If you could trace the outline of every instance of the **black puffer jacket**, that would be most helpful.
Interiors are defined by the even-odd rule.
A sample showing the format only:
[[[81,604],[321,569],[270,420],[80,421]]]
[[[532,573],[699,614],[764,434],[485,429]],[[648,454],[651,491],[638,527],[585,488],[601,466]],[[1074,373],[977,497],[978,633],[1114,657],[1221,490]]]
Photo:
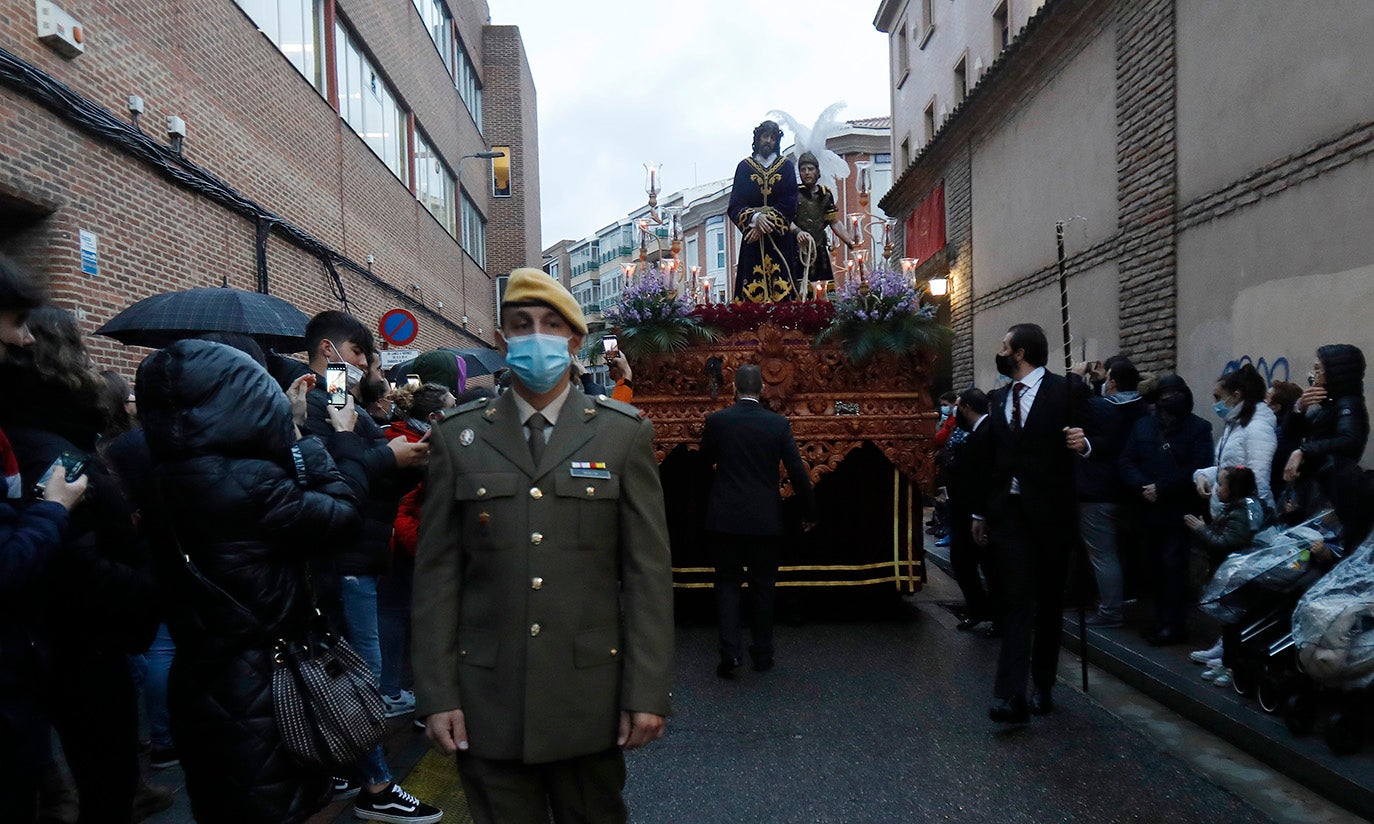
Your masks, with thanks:
[[[157,567],[177,651],[168,688],[172,731],[184,768],[194,815],[199,822],[294,822],[304,820],[327,801],[329,776],[300,766],[284,749],[276,728],[271,697],[271,648],[276,637],[303,638],[310,616],[306,562],[358,528],[356,498],[318,438],[295,440],[289,403],[272,378],[246,355],[220,344],[184,340],[147,358],[138,373],[140,411],[154,464],[154,485],[168,505],[151,529],[170,527],[175,539],[154,542],[155,547],[179,548],[214,589],[196,577],[178,553],[159,552]],[[230,596],[250,611],[251,618],[229,601]]]
[[[1322,363],[1327,399],[1319,405],[1308,408],[1304,414],[1293,413],[1287,416],[1283,436],[1290,439],[1301,439],[1300,446],[1303,452],[1301,475],[1308,478],[1319,477],[1330,472],[1340,461],[1359,461],[1367,444],[1370,428],[1368,413],[1363,394],[1365,362],[1361,349],[1347,344],[1321,346],[1317,352],[1318,360]]]
[[[356,460],[343,460],[335,446],[346,439],[329,437],[334,433],[328,414],[328,397],[323,378],[317,375],[315,387],[307,396],[308,412],[301,431],[324,438],[341,469],[355,487],[368,490],[361,502],[363,522],[360,529],[339,547],[327,568],[338,575],[381,575],[388,572],[390,539],[400,497],[424,478],[419,474],[399,470],[383,430],[360,407],[353,435]],[[311,372],[310,367],[298,361],[275,356],[269,359],[269,368],[283,390],[300,376]]]
[[[19,463],[24,490],[29,490],[62,453],[72,453],[86,461],[85,470],[89,485],[81,505],[72,512],[62,551],[51,560],[42,584],[21,596],[42,604],[45,628],[58,653],[78,657],[90,650],[114,654],[139,653],[149,648],[159,620],[145,545],[133,526],[131,511],[119,485],[94,450],[103,421],[92,400],[28,368],[5,369],[3,383],[25,402],[8,406],[1,417]]]

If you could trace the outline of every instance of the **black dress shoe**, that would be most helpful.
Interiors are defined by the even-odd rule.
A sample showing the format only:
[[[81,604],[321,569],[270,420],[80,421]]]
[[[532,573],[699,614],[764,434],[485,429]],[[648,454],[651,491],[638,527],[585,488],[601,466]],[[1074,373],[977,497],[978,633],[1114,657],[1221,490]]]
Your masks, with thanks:
[[[1178,629],[1170,628],[1161,628],[1145,637],[1146,642],[1150,645],[1156,647],[1175,645],[1185,643],[1188,639],[1187,633]]]
[[[742,664],[739,658],[722,658],[716,669],[717,676],[723,679],[733,679],[737,668]]]
[[[1019,697],[1012,699],[1000,699],[990,707],[988,715],[992,721],[1004,724],[1024,724],[1029,722],[1029,716],[1026,702],[1024,698]]]
[[[1054,704],[1050,690],[1042,690],[1038,688],[1032,688],[1027,703],[1027,708],[1030,713],[1036,715],[1041,716],[1049,714],[1054,711]]]

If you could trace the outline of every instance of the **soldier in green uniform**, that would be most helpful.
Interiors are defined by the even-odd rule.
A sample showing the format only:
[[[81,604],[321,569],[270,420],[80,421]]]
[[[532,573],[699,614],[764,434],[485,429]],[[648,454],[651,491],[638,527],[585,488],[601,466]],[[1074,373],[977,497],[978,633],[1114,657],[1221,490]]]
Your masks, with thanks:
[[[662,491],[652,446],[653,426],[633,407],[602,396],[590,398],[569,382],[570,359],[588,330],[579,306],[567,290],[539,269],[514,270],[501,307],[500,346],[514,375],[512,391],[461,406],[432,429],[430,464],[416,560],[413,623],[417,707],[433,743],[456,756],[471,814],[478,824],[560,821],[625,822],[623,752],[662,737],[669,706],[673,645],[671,565]]]
[[[828,225],[839,240],[852,249],[856,243],[849,236],[841,221],[833,192],[827,187],[819,183],[819,162],[813,153],[805,152],[799,157],[797,165],[800,180],[798,205],[794,222],[798,229],[810,235],[814,241],[815,258],[809,278],[812,283],[834,279],[828,241],[825,230]]]

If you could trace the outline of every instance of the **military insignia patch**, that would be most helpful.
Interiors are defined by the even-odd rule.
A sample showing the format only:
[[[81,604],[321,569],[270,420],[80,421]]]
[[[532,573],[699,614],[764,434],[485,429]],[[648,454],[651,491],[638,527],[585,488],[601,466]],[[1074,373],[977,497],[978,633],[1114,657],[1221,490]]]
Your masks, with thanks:
[[[459,441],[462,446],[469,446],[474,442],[475,434],[473,430],[469,428],[462,430],[459,436]]]
[[[571,477],[578,478],[610,479],[612,477],[604,462],[572,462],[570,468]]]

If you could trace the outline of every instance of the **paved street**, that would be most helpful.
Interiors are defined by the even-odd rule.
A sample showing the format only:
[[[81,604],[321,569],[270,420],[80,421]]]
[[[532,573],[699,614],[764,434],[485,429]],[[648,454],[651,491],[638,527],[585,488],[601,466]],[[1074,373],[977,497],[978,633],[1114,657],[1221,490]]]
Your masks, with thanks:
[[[633,821],[663,824],[674,822],[971,822],[1279,822],[1337,824],[1359,821],[1099,671],[1095,673],[1091,700],[1063,682],[1056,691],[1057,713],[1021,728],[999,729],[985,718],[997,642],[955,632],[953,616],[941,604],[958,596],[947,576],[932,566],[927,589],[903,606],[898,619],[818,622],[778,628],[779,666],[764,676],[745,669],[734,683],[715,677],[715,628],[702,624],[683,626],[678,635],[678,677],[670,737],[630,757],[627,796]],[[387,747],[408,788],[447,809],[447,824],[468,822],[451,760],[427,751],[418,735],[399,724]],[[336,803],[312,822],[353,822],[350,806]],[[191,821],[181,792],[175,809],[149,820],[169,824]],[[1076,678],[1076,659],[1066,655],[1060,674]],[[167,784],[181,776],[175,769],[153,776]]]

